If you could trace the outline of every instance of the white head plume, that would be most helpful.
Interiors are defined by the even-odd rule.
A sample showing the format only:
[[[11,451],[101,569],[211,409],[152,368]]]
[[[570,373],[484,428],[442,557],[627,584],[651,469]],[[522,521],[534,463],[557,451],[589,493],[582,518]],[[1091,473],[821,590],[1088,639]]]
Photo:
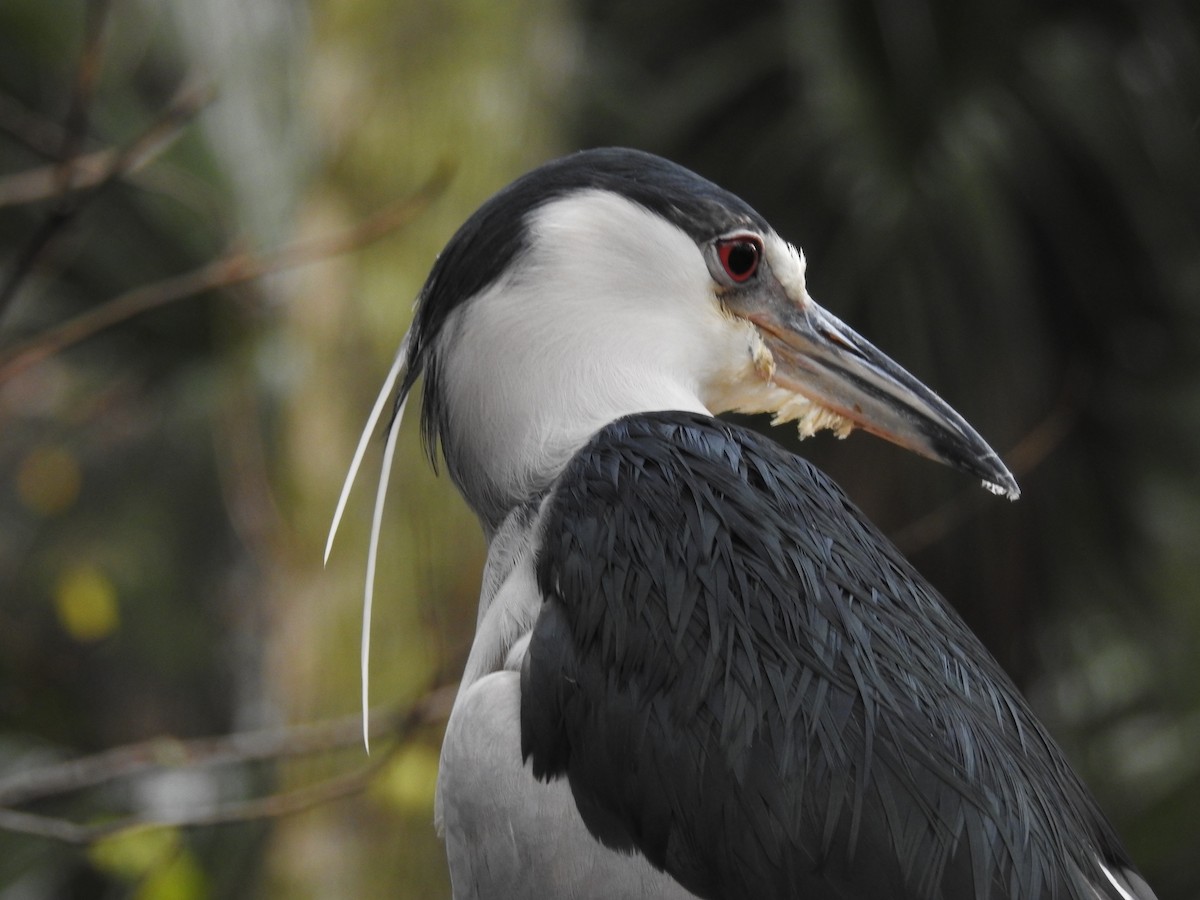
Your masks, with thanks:
[[[369,754],[369,682],[370,628],[373,600],[373,591],[383,510],[397,438],[408,398],[407,394],[402,400],[389,426],[373,512],[364,589],[362,632],[360,657],[361,673],[363,734],[364,746]],[[358,443],[343,485],[331,524],[324,553],[324,562],[327,564],[349,495],[362,462],[369,441],[375,430],[394,389],[400,374],[407,366],[411,339],[411,329],[404,338],[369,416]]]

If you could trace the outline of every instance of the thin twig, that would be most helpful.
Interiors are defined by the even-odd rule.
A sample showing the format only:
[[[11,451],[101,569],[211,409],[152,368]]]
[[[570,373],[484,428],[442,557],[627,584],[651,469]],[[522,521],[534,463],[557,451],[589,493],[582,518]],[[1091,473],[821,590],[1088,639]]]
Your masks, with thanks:
[[[78,59],[72,93],[64,127],[63,141],[59,151],[59,159],[65,169],[81,151],[89,129],[90,111],[103,62],[105,29],[111,4],[109,0],[91,0],[87,3],[84,42]]]
[[[17,255],[0,290],[0,320],[20,285],[65,227],[76,217],[88,198],[88,194],[67,198],[74,160],[80,153],[87,135],[91,104],[102,65],[105,27],[110,6],[109,0],[91,0],[87,7],[84,42],[78,60],[71,99],[63,131],[55,178],[59,185],[59,200]]]
[[[114,749],[89,757],[11,776],[0,783],[0,829],[75,844],[86,844],[123,830],[139,827],[201,827],[289,815],[362,791],[419,727],[446,720],[457,686],[443,685],[429,691],[404,712],[386,712],[372,716],[374,738],[392,739],[388,748],[362,767],[301,788],[170,817],[120,816],[90,825],[4,807],[52,796],[59,796],[116,779],[142,775],[165,768],[216,766],[251,763],[321,753],[356,745],[362,739],[358,716],[290,728],[187,741],[156,740]]]
[[[60,124],[26,107],[15,97],[0,91],[0,131],[21,144],[34,153],[48,160],[57,160],[64,141],[64,129]]]
[[[323,753],[354,746],[361,741],[361,718],[355,715],[317,723],[189,740],[160,738],[115,748],[96,754],[0,777],[0,807],[11,807],[52,796],[61,796],[114,780],[129,778],[166,768],[226,766]],[[455,688],[450,686],[433,689],[406,711],[382,710],[371,713],[371,737],[381,739],[403,733],[418,725],[440,721],[446,717]]]
[[[55,167],[53,177],[59,202],[18,255],[0,291],[0,320],[21,284],[53,240],[71,220],[77,217],[84,207],[108,186],[151,156],[164,150],[166,145],[172,142],[191,119],[212,100],[214,93],[210,87],[187,86],[180,91],[157,120],[132,141],[112,155],[105,168],[93,182],[82,191],[70,180],[77,171],[84,171],[74,156]]]
[[[89,827],[66,820],[8,809],[0,808],[0,830],[50,839],[72,844],[81,844],[89,842],[84,836]]]
[[[388,763],[400,744],[396,744],[358,769],[297,789],[241,802],[222,804],[211,809],[176,817],[153,818],[137,815],[124,816],[93,824],[81,824],[69,820],[10,809],[0,808],[0,829],[75,845],[86,845],[126,830],[159,827],[194,828],[280,817],[295,814],[325,803],[361,792],[382,767]]]
[[[273,273],[360,248],[412,222],[444,191],[450,176],[450,167],[443,167],[424,185],[412,194],[386,207],[361,223],[337,235],[296,242],[260,256],[244,251],[234,251],[190,272],[133,289],[40,334],[0,354],[0,383],[47,357],[100,331],[138,315],[211,290],[240,284]]]
[[[0,178],[0,207],[32,203],[74,191],[95,189],[118,178],[123,178],[140,170],[156,159],[180,137],[188,120],[213,98],[212,92],[191,91],[180,96],[167,113],[124,149],[109,148],[74,157],[65,164],[46,165]]]

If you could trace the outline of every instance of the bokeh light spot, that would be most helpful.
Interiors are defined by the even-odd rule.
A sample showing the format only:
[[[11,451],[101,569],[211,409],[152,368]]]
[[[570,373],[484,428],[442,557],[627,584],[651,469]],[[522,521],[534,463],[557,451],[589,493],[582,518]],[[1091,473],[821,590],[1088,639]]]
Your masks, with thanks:
[[[432,810],[436,788],[439,758],[438,752],[429,746],[414,744],[400,751],[394,760],[386,766],[380,776],[372,785],[372,793],[375,798],[403,811],[421,814]]]
[[[28,452],[17,467],[16,486],[18,497],[25,507],[41,516],[51,516],[65,511],[75,503],[81,488],[82,474],[76,457],[62,446],[39,446]]]
[[[81,566],[67,572],[59,581],[54,595],[55,609],[61,626],[74,640],[87,643],[94,642],[109,636],[119,627],[120,613],[116,588],[106,575],[93,566]]]

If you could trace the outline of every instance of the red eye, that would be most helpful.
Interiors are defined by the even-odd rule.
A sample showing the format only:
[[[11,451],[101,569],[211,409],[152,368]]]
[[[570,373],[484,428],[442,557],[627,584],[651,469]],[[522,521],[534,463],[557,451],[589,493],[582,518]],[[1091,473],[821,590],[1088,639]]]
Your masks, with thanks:
[[[741,284],[748,281],[756,272],[760,262],[763,247],[757,237],[750,235],[739,235],[734,237],[719,240],[716,245],[719,259],[725,272],[733,282]]]

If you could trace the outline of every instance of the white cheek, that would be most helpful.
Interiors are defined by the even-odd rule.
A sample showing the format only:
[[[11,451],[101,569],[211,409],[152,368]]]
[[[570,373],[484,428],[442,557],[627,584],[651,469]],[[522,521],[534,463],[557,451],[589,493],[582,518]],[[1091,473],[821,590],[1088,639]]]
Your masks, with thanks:
[[[687,234],[652,212],[621,197],[606,192],[584,192],[544,207],[531,223],[536,248],[524,273],[529,289],[526,298],[542,305],[547,319],[562,324],[562,333],[552,336],[556,344],[571,347],[579,365],[595,376],[598,388],[616,405],[635,404],[638,412],[668,401],[681,404],[680,390],[695,394],[711,363],[711,356],[727,338],[728,325],[714,296],[712,280],[700,249]],[[694,395],[687,408],[696,406]]]

